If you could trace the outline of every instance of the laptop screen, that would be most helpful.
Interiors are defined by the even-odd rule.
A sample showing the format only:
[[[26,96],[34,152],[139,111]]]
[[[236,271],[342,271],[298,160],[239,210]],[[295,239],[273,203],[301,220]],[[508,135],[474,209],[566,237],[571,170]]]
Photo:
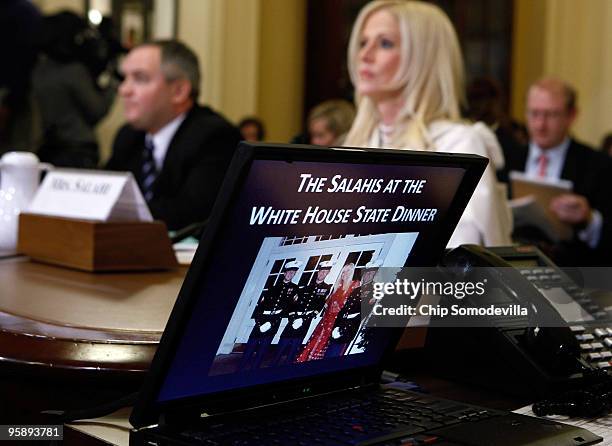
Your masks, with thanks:
[[[360,314],[360,304],[379,268],[431,265],[440,255],[487,162],[483,158],[393,151],[360,151],[283,147],[255,147],[244,144],[240,147],[214,213],[183,286],[164,337],[171,336],[172,340],[162,340],[162,364],[157,356],[151,373],[156,373],[154,405],[295,381],[377,366],[390,341],[392,330],[367,330]]]

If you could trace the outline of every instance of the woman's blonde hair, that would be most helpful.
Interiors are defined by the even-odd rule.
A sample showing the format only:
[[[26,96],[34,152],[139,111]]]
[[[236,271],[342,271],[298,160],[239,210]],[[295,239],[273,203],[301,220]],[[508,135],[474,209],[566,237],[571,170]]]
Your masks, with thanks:
[[[355,264],[351,262],[346,264],[342,268],[334,285],[334,292],[340,288],[346,289],[352,283],[355,269]],[[350,276],[347,283],[344,282],[343,275],[345,269],[350,271]]]
[[[348,53],[348,62],[349,72],[353,85],[358,85],[358,56],[362,31],[366,21],[373,13],[385,9],[398,21],[401,43],[401,57],[397,72],[389,87],[389,91],[398,90],[405,100],[395,122],[395,131],[391,138],[393,146],[420,149],[432,149],[426,130],[428,124],[437,119],[460,120],[460,104],[464,99],[464,68],[459,43],[454,29],[448,17],[440,8],[432,4],[419,1],[401,0],[377,0],[368,4],[360,11],[351,34]],[[369,97],[356,94],[356,101],[358,109],[354,123],[345,141],[345,145],[363,146],[368,144],[370,136],[379,122],[378,112],[373,101]]]

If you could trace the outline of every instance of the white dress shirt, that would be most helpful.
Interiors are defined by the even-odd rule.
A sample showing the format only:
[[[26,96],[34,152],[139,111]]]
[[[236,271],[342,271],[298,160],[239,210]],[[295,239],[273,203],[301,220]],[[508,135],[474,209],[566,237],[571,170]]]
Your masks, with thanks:
[[[542,149],[533,142],[530,143],[529,147],[529,151],[525,168],[525,173],[530,176],[535,177],[539,177],[540,163],[540,158],[543,154],[548,158],[545,178],[559,180],[560,179],[565,159],[570,143],[570,139],[566,138],[562,143],[555,147],[546,150]]]
[[[186,113],[183,113],[171,121],[154,134],[147,133],[145,137],[151,139],[152,139],[154,146],[153,155],[157,171],[159,173],[162,169],[169,145],[179,127],[186,117]]]

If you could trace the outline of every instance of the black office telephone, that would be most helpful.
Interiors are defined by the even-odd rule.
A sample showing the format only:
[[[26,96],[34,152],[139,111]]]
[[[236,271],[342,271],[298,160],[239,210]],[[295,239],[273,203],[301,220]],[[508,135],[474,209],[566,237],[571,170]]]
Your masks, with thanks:
[[[531,246],[490,248],[486,249],[473,245],[464,245],[447,253],[442,263],[445,268],[469,279],[471,272],[479,267],[488,267],[490,283],[503,293],[508,303],[514,302],[527,303],[532,306],[532,312],[553,323],[548,326],[539,326],[528,320],[512,319],[497,321],[495,326],[483,328],[429,328],[425,352],[431,369],[451,378],[532,398],[554,395],[560,391],[584,386],[586,381],[610,368],[612,357],[612,317],[566,273],[560,269],[538,249]],[[570,305],[558,306],[560,300]]]

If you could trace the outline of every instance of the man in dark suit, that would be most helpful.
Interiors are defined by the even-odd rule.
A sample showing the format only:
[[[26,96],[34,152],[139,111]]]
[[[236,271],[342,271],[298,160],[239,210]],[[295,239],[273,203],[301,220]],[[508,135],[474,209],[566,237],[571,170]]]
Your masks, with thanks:
[[[127,124],[120,129],[114,141],[112,155],[105,168],[112,170],[127,170],[133,173],[149,206],[154,218],[165,221],[169,229],[175,230],[206,219],[210,212],[219,188],[240,137],[238,130],[212,109],[197,105],[200,80],[199,64],[196,55],[182,43],[175,41],[156,41],[138,46],[131,50],[122,63],[122,72],[124,79],[119,88],[119,94],[123,100]]]
[[[558,262],[565,265],[612,264],[612,217],[610,201],[606,196],[612,185],[612,168],[609,160],[606,156],[579,142],[569,136],[570,129],[576,118],[577,112],[575,91],[570,85],[558,79],[552,78],[545,78],[533,84],[528,91],[526,116],[530,140],[529,146],[520,150],[506,160],[506,169],[523,171],[532,176],[551,179],[565,179],[573,182],[573,193],[560,195],[551,201],[550,209],[560,220],[573,226],[575,238],[555,247],[553,251]]]
[[[290,303],[287,316],[288,321],[282,332],[280,337],[274,362],[277,365],[293,363],[298,354],[304,340],[315,317],[323,308],[327,299],[331,292],[333,285],[324,281],[329,273],[334,263],[335,262],[329,261],[320,262],[315,279],[309,284],[300,289],[299,292]]]
[[[256,370],[260,367],[284,317],[287,317],[293,302],[298,298],[299,287],[292,281],[302,263],[294,260],[284,264],[284,277],[261,296],[251,316],[255,323],[248,340],[239,366],[239,370]]]

